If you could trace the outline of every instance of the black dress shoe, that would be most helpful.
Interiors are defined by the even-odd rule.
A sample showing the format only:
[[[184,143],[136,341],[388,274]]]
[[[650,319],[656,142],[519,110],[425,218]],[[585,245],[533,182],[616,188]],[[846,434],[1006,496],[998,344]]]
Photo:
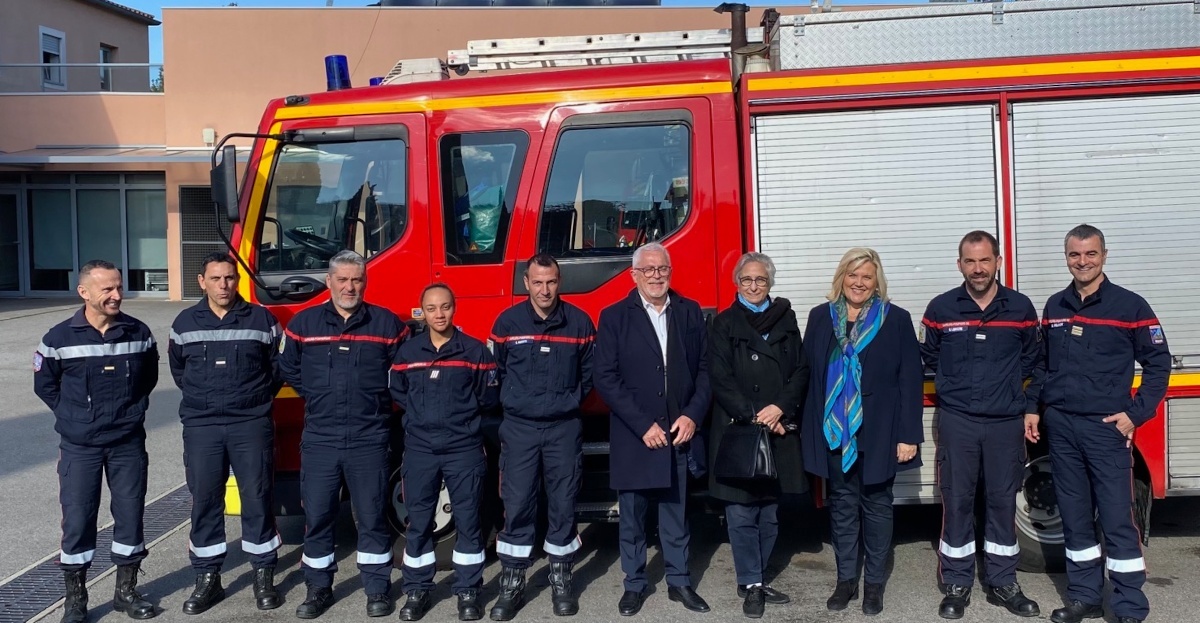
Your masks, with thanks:
[[[692,587],[668,587],[668,596],[669,600],[679,602],[688,610],[696,612],[705,613],[710,611],[709,605],[696,593]]]
[[[831,611],[840,611],[846,609],[850,601],[858,598],[858,584],[857,580],[838,582],[834,591],[827,601],[827,609]]]
[[[458,593],[457,598],[457,602],[458,616],[460,621],[475,621],[482,618],[482,610],[479,603],[478,596],[478,591],[473,589],[468,589]]]
[[[418,621],[427,613],[430,607],[430,599],[428,591],[422,590],[410,590],[407,595],[407,599],[405,603],[401,608],[399,614],[399,620],[404,621]]]
[[[393,611],[394,607],[392,602],[387,594],[377,594],[373,595],[369,595],[366,606],[367,617],[381,617],[390,615]]]
[[[1071,604],[1063,608],[1057,609],[1052,612],[1050,619],[1053,623],[1081,623],[1084,619],[1103,618],[1103,609],[1101,605],[1094,605],[1084,604],[1077,600],[1073,600]]]
[[[883,596],[884,584],[864,583],[862,609],[863,613],[867,615],[876,615],[882,612],[883,608]]]
[[[316,587],[309,585],[307,589],[307,594],[305,600],[296,608],[296,617],[303,619],[314,619],[320,616],[331,607],[334,601],[333,594],[331,588],[321,587]]]
[[[633,616],[639,612],[644,601],[644,592],[638,591],[625,591],[619,601],[619,614],[622,616]]]
[[[203,613],[221,601],[225,596],[225,591],[221,583],[219,572],[205,572],[197,575],[194,591],[184,603],[182,607],[182,613],[190,615],[195,615]]]
[[[966,607],[970,605],[971,589],[969,586],[949,585],[945,587],[945,595],[939,607],[938,613],[941,618],[948,619],[959,619],[964,616]]]
[[[792,602],[789,596],[767,585],[761,586],[765,599],[765,603],[770,604],[786,604]],[[737,594],[739,598],[745,599],[747,592],[746,586],[738,585],[737,590]]]
[[[765,610],[765,594],[762,586],[755,586],[746,590],[743,606],[743,612],[746,617],[756,619],[761,618]]]
[[[1024,595],[1018,583],[1014,583],[1004,586],[987,588],[987,601],[992,604],[1005,607],[1010,613],[1024,617],[1035,617],[1040,615],[1040,609],[1037,603]]]

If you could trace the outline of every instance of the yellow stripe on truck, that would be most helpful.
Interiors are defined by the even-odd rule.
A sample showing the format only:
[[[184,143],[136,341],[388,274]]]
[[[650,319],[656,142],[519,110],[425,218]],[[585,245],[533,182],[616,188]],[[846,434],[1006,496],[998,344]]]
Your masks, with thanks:
[[[769,78],[750,78],[746,84],[749,91],[777,91],[933,82],[954,82],[959,81],[1038,77],[1058,75],[1076,75],[1193,69],[1200,68],[1200,56],[1181,56],[1148,58],[1049,62],[1006,65],[884,71]]]

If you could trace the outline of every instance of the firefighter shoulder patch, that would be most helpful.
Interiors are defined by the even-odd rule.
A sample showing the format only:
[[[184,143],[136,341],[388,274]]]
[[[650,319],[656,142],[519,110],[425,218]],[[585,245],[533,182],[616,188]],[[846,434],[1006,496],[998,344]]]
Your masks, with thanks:
[[[917,338],[920,344],[924,344],[926,336],[926,328],[923,323],[918,325],[917,330]]]
[[[491,338],[486,341],[486,346],[489,352],[493,354],[494,356],[495,352],[494,347],[494,342]]]
[[[39,352],[35,352],[32,359],[34,373],[42,371],[44,360],[44,356]]]
[[[491,387],[495,387],[499,385],[498,380],[497,370],[492,369],[487,372],[487,386]]]
[[[1161,325],[1150,325],[1149,330],[1152,344],[1157,345],[1161,345],[1165,343],[1165,335]]]
[[[286,333],[280,337],[280,340],[278,348],[278,353],[283,354],[286,348],[287,338]]]

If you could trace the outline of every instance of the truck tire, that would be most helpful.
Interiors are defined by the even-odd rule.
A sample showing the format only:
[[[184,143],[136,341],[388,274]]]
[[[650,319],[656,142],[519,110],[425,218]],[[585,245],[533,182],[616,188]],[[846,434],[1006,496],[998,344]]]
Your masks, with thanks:
[[[1061,518],[1058,512],[1056,495],[1054,491],[1051,464],[1049,455],[1043,455],[1026,462],[1021,490],[1017,492],[1016,531],[1020,554],[1018,568],[1024,572],[1041,573],[1062,572],[1065,568],[1065,543]]]

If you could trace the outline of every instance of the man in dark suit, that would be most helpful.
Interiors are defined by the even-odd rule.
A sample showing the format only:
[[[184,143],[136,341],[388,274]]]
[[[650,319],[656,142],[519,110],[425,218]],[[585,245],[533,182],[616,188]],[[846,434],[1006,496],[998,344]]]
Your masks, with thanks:
[[[689,533],[685,513],[687,466],[691,440],[709,408],[711,396],[707,366],[707,330],[698,304],[670,290],[671,270],[669,255],[660,244],[652,243],[638,248],[633,257],[632,277],[637,285],[627,298],[606,308],[600,316],[594,355],[594,384],[612,413],[610,436],[610,483],[619,493],[621,566],[626,575],[618,613],[630,617],[640,610],[646,590],[646,513],[651,502],[656,502],[669,598],[696,612],[710,611],[704,600],[693,590],[688,569]]]

